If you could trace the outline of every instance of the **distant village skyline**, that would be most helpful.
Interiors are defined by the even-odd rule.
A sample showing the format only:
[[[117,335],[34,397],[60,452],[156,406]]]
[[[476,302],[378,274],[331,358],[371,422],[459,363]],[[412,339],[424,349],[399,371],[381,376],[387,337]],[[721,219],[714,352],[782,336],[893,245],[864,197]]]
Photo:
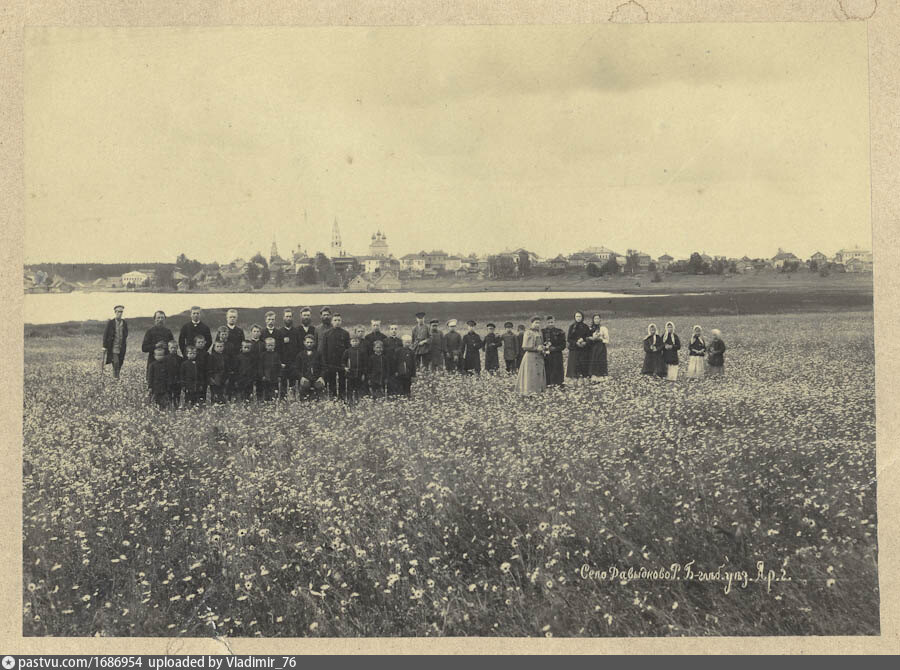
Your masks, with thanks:
[[[771,257],[779,246],[802,256],[871,244],[866,30],[863,23],[819,24],[483,26],[368,28],[30,28],[25,34],[25,262],[169,262],[181,253],[209,263],[267,252],[274,236],[280,249],[306,248],[328,252],[333,218],[340,222],[345,250],[364,255],[372,232],[385,232],[396,256],[436,249],[467,255],[523,246],[546,258],[594,246],[680,257],[695,251],[731,257]]]

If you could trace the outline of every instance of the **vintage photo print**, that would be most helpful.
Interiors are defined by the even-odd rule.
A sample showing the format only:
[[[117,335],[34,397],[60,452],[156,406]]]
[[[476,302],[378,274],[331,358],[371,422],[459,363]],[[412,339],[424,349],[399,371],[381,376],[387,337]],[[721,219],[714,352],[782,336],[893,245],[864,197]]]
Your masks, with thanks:
[[[9,461],[21,474],[20,629],[23,639],[142,638],[237,647],[244,638],[280,639],[517,638],[524,644],[565,639],[876,637],[883,633],[878,504],[882,472],[876,453],[876,342],[873,224],[869,37],[865,20],[809,22],[515,25],[220,26],[28,25],[23,32],[23,136],[22,335],[21,457]]]

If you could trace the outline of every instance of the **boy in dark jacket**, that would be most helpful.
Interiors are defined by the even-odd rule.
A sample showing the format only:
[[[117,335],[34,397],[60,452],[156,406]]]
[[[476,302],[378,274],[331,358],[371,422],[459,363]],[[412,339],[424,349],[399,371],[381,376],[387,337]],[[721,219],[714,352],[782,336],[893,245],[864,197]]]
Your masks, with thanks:
[[[324,344],[322,348],[325,380],[331,397],[344,398],[346,381],[344,368],[342,363],[344,354],[350,346],[350,335],[342,326],[342,317],[340,313],[334,313],[331,319],[331,327],[323,336]]]
[[[217,340],[213,346],[213,351],[209,354],[206,371],[208,384],[210,389],[211,401],[216,404],[222,404],[225,400],[225,387],[227,375],[227,360],[224,351],[225,345],[224,341]]]
[[[256,372],[254,380],[254,384],[256,388],[256,397],[258,401],[262,401],[264,396],[263,386],[260,382],[259,368],[262,354],[265,349],[265,344],[261,338],[262,329],[258,324],[253,324],[250,329],[251,353],[254,359],[254,365]]]
[[[480,350],[483,346],[483,340],[475,331],[476,322],[472,320],[467,321],[468,331],[462,338],[462,348],[461,352],[462,366],[463,371],[467,374],[480,374],[481,368],[481,363]]]
[[[157,346],[154,350],[153,355],[154,357],[149,366],[147,372],[147,378],[150,397],[159,409],[168,409],[171,405],[171,390],[170,386],[166,348],[163,346]]]
[[[250,401],[259,366],[258,361],[252,350],[252,341],[246,340],[242,343],[242,347],[237,359],[237,368],[234,375],[234,379],[235,397],[244,402]]]
[[[321,357],[316,348],[316,338],[312,335],[307,335],[304,340],[304,350],[298,355],[297,364],[299,378],[299,393],[301,398],[318,397],[319,393],[325,388],[325,381],[323,377],[323,366]]]
[[[170,402],[173,408],[178,408],[180,403],[181,389],[180,377],[181,365],[184,360],[179,354],[177,341],[171,339],[167,344],[168,351],[165,358],[169,383],[170,398]]]
[[[361,345],[361,339],[357,332],[350,340],[350,347],[344,353],[342,359],[342,366],[345,372],[346,382],[346,398],[349,404],[355,403],[365,392],[364,388],[367,365],[367,358],[365,350]]]
[[[278,351],[276,351],[276,341],[274,337],[267,337],[265,340],[265,351],[261,354],[260,361],[260,385],[263,391],[263,399],[266,401],[271,401],[275,399],[278,391],[280,380],[284,366],[281,362],[281,357]]]
[[[517,363],[519,351],[518,339],[516,335],[513,331],[513,322],[507,322],[504,324],[505,332],[500,336],[502,349],[507,373],[515,372],[517,368]]]
[[[389,327],[389,336],[384,340],[383,347],[383,355],[391,358],[396,350],[402,347],[403,345],[402,339],[398,335],[398,326],[392,323]]]
[[[413,380],[416,375],[416,357],[411,335],[403,335],[402,340],[403,346],[394,350],[391,366],[394,393],[401,396],[409,397],[411,392],[411,385]]]
[[[385,398],[387,383],[390,377],[390,363],[384,353],[384,345],[380,340],[376,340],[373,344],[373,353],[368,359],[366,376],[369,393],[373,399]]]
[[[487,325],[488,333],[485,337],[483,343],[485,353],[484,364],[485,372],[494,373],[499,370],[499,354],[498,349],[503,343],[501,339],[495,332],[495,324],[489,322]]]
[[[189,344],[186,348],[186,359],[181,363],[180,377],[181,385],[184,391],[184,408],[190,408],[194,407],[198,404],[201,384],[201,372],[200,367],[197,361],[197,352],[196,347]]]
[[[207,342],[204,335],[196,335],[194,344],[199,377],[199,386],[197,390],[196,401],[201,404],[205,403],[207,394],[208,374],[208,363],[209,355]]]

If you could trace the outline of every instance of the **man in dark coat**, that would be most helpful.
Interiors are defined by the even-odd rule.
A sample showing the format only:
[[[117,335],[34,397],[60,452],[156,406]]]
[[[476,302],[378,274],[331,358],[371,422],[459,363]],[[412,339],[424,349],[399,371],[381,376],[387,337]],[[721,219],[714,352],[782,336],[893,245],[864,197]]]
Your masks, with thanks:
[[[279,331],[275,324],[276,320],[276,315],[274,311],[268,311],[265,315],[265,324],[262,330],[261,338],[264,343],[269,338],[275,339],[275,351],[281,356],[283,342],[282,338],[278,337]]]
[[[523,345],[526,328],[524,324],[519,324],[517,328],[516,338],[517,348],[516,360],[515,365],[515,369],[518,370],[521,364],[522,359],[524,355]]]
[[[564,381],[563,352],[567,344],[566,333],[555,326],[554,317],[551,315],[546,317],[546,321],[547,327],[542,330],[543,341],[549,344],[548,348],[549,352],[545,357],[546,382],[548,386],[553,385],[563,385]]]
[[[316,328],[317,341],[316,346],[320,356],[324,356],[324,340],[326,333],[332,329],[332,314],[329,307],[323,307],[320,311],[320,315],[321,323]]]
[[[493,373],[499,370],[499,354],[498,349],[504,344],[500,337],[495,332],[495,324],[489,322],[487,325],[488,333],[484,339],[483,345],[485,353],[484,367],[485,371]]]
[[[126,351],[126,342],[128,335],[128,324],[122,317],[124,310],[124,305],[116,305],[114,309],[115,317],[107,322],[102,342],[102,347],[105,354],[104,365],[112,364],[114,378],[118,380]]]
[[[424,320],[426,316],[424,312],[419,312],[415,315],[416,319],[416,324],[412,331],[411,335],[415,351],[417,368],[421,369],[426,367],[428,361],[431,342],[430,339],[430,330]]]
[[[430,321],[429,346],[427,361],[428,367],[432,370],[438,370],[444,368],[444,335],[438,328],[439,322],[436,318]]]
[[[182,357],[186,357],[186,347],[190,345],[195,345],[195,339],[197,335],[203,335],[206,343],[205,347],[205,351],[209,352],[212,348],[213,340],[210,329],[206,324],[201,321],[202,311],[199,306],[193,306],[191,309],[190,321],[184,324],[181,328],[178,340],[178,344]]]
[[[342,326],[342,317],[340,313],[335,313],[331,320],[331,328],[323,335],[323,361],[325,368],[325,379],[331,398],[338,397],[342,400],[345,396],[346,376],[343,364],[344,353],[350,346],[350,335]]]
[[[387,337],[383,342],[385,356],[392,357],[395,351],[403,346],[402,340],[398,334],[398,326],[392,323],[389,327],[389,333]]]
[[[296,385],[298,378],[296,363],[297,356],[302,348],[302,339],[306,333],[300,334],[300,329],[293,326],[293,310],[288,308],[284,310],[282,327],[277,330],[277,338],[281,343],[281,356],[282,362],[285,366],[281,382],[280,396],[286,399],[289,391],[296,394]]]
[[[227,368],[229,372],[226,381],[226,387],[225,392],[226,398],[230,400],[236,397],[236,388],[238,364],[238,355],[240,354],[245,337],[243,330],[237,326],[238,310],[231,308],[226,313],[226,322],[225,353]]]
[[[154,325],[145,334],[142,344],[142,351],[148,354],[147,369],[154,360],[154,354],[155,348],[158,342],[165,342],[167,347],[168,342],[175,339],[171,331],[165,326],[166,316],[163,311],[159,310],[154,313]]]
[[[447,324],[449,329],[444,336],[443,345],[446,369],[449,372],[459,372],[462,368],[462,360],[460,355],[462,348],[462,336],[456,331],[457,323],[457,319],[450,319]]]
[[[476,322],[472,320],[467,321],[468,331],[462,338],[462,348],[461,352],[462,366],[462,370],[468,374],[480,374],[481,368],[481,358],[480,351],[483,347],[483,340],[475,330]]]
[[[313,335],[315,341],[317,337],[316,329],[311,320],[311,311],[309,307],[303,307],[300,312],[301,321],[297,328],[300,345],[298,351],[298,355],[304,350],[304,342],[307,335]]]
[[[380,331],[381,324],[381,320],[372,320],[371,325],[372,331],[365,336],[366,352],[370,358],[374,352],[374,344],[377,340],[382,342],[382,348],[384,345],[384,341],[388,337]]]

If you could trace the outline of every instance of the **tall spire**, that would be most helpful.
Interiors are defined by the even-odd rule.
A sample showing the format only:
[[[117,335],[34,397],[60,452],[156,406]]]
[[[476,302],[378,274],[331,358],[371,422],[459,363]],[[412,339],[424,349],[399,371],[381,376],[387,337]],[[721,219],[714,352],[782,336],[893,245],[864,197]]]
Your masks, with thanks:
[[[270,261],[278,256],[278,253],[274,234],[273,232],[273,239],[270,254]]]
[[[332,228],[331,245],[331,252],[333,257],[341,256],[342,250],[342,245],[337,218],[335,217]]]

